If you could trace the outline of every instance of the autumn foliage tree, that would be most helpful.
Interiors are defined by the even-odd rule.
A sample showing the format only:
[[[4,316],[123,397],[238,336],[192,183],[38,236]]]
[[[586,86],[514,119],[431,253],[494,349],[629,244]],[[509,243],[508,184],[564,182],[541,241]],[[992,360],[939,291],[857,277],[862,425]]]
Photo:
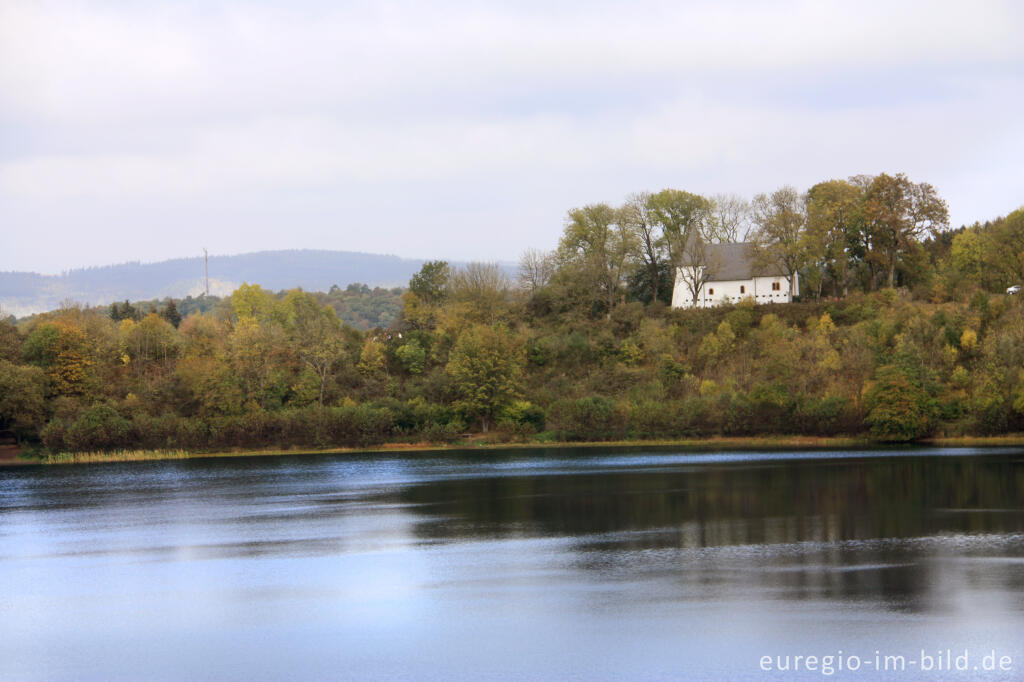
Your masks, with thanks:
[[[938,195],[934,187],[927,183],[913,183],[902,173],[892,176],[883,173],[871,179],[865,189],[863,210],[864,230],[869,239],[870,247],[867,257],[884,270],[889,288],[895,286],[897,268],[903,258],[913,251],[923,237],[934,234],[949,227],[948,207]],[[877,288],[877,281],[872,281],[873,286]]]

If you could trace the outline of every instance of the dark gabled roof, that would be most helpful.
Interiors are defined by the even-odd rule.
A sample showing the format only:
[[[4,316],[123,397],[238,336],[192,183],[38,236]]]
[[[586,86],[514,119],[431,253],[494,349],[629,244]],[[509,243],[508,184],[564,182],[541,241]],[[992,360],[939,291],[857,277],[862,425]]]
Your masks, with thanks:
[[[755,269],[750,253],[751,244],[747,242],[735,243],[711,244],[707,246],[707,263],[709,280],[716,281],[729,281],[750,279],[756,276],[764,277],[773,276],[785,276],[785,272],[777,264],[768,264]]]

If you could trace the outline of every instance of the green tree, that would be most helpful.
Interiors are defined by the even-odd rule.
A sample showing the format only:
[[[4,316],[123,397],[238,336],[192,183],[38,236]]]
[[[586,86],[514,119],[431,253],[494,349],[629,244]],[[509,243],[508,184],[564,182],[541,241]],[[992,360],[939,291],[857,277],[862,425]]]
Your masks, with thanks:
[[[440,304],[446,298],[448,290],[448,283],[451,276],[451,269],[447,261],[439,260],[425,262],[421,269],[410,279],[409,291],[425,304],[432,305]]]
[[[1000,288],[1024,282],[1024,206],[1001,220],[997,221],[982,233],[982,248],[985,267],[995,286]]]
[[[122,361],[130,365],[138,372],[155,363],[160,362],[164,368],[168,368],[172,359],[177,357],[182,345],[180,337],[175,328],[165,319],[155,313],[150,313],[139,321],[123,320],[119,328],[119,348]]]
[[[379,378],[387,374],[387,365],[385,351],[385,346],[376,338],[372,334],[368,334],[365,339],[357,366],[357,370],[365,377],[373,379]]]
[[[5,359],[0,359],[0,429],[12,429],[21,437],[35,437],[44,424],[46,415],[46,376],[42,369],[36,367],[16,365]]]
[[[278,370],[282,355],[288,354],[288,346],[282,326],[272,323],[261,325],[254,317],[244,316],[236,322],[226,341],[225,358],[231,371],[231,379],[241,387],[245,400],[253,406],[267,407],[275,402],[281,376]]]
[[[635,235],[621,224],[621,212],[602,202],[570,210],[558,248],[558,257],[560,268],[566,270],[561,275],[577,278],[577,283],[596,295],[609,317],[617,301],[623,297],[625,279],[630,261],[635,252]]]
[[[126,298],[123,304],[119,306],[116,302],[110,305],[110,318],[116,322],[127,319],[134,320],[138,318],[138,312]]]
[[[415,328],[429,329],[435,326],[439,309],[447,299],[449,292],[449,284],[452,273],[450,266],[446,261],[428,261],[422,267],[410,280],[409,290],[403,295],[403,307],[402,314],[405,321]]]
[[[713,219],[714,205],[712,201],[700,195],[676,189],[665,189],[650,196],[648,201],[650,220],[659,227],[669,261],[674,269],[682,266],[684,254],[694,235],[698,235],[703,242],[710,242],[713,235]]]
[[[342,324],[333,308],[329,306],[321,306],[316,297],[299,289],[288,292],[282,303],[285,314],[287,332],[292,346],[300,361],[316,376],[318,384],[318,404],[322,411],[327,387],[337,367],[345,356],[342,335]]]
[[[456,398],[454,405],[469,421],[479,420],[482,428],[486,433],[497,412],[520,395],[519,384],[525,363],[524,347],[504,325],[489,326],[474,325],[464,330],[458,337],[450,354],[446,370],[451,379]]]
[[[976,228],[969,228],[958,234],[953,238],[950,256],[950,263],[955,270],[965,278],[978,284],[982,284],[987,269],[985,247],[985,241]]]
[[[862,221],[863,190],[853,183],[845,180],[831,180],[814,185],[807,193],[807,229],[811,255],[817,255],[821,260],[822,270],[833,283],[833,293],[837,296],[847,294],[854,272],[852,260],[853,250]]]
[[[620,210],[620,221],[623,227],[631,232],[638,255],[637,260],[641,262],[647,273],[646,279],[650,284],[651,300],[655,300],[662,289],[662,271],[666,268],[667,255],[666,244],[657,218],[653,213],[652,195],[646,191],[629,196]]]
[[[231,294],[230,303],[236,319],[251,318],[261,322],[272,320],[281,321],[280,301],[272,293],[263,289],[260,285],[243,283]]]
[[[167,304],[161,314],[161,316],[177,329],[182,321],[182,317],[178,310],[174,300],[173,299],[169,299]]]
[[[24,358],[45,370],[50,379],[50,387],[57,395],[72,396],[83,395],[91,388],[95,381],[95,373],[93,368],[95,364],[94,350],[84,330],[65,321],[59,320],[38,325],[28,336],[23,347]]]
[[[423,346],[414,338],[395,349],[395,355],[410,374],[421,374],[425,367],[427,356],[426,351]]]

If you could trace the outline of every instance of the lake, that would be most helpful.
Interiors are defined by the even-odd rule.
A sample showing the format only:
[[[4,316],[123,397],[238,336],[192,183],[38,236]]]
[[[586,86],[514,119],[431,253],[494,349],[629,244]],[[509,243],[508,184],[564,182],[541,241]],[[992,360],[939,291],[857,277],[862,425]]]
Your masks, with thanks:
[[[586,449],[235,458],[0,469],[0,679],[41,680],[484,679],[1023,679],[1024,662],[1024,451],[1014,448],[875,451],[681,453],[668,448]]]

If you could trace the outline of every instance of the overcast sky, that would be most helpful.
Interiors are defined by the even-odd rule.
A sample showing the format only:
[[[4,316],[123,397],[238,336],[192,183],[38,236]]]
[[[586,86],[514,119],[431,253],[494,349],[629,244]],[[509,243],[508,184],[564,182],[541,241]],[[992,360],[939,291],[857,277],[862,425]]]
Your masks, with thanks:
[[[701,193],[733,192],[748,196],[790,183],[804,190],[819,180],[896,171],[933,184],[949,204],[954,226],[1004,214],[1024,203],[1024,2],[1002,2],[594,2],[192,2],[0,0],[0,270],[58,271],[83,266],[211,253],[226,254],[277,248],[323,248],[458,259],[516,260],[525,247],[553,248],[568,208],[598,201],[619,202],[630,192],[671,187]]]

